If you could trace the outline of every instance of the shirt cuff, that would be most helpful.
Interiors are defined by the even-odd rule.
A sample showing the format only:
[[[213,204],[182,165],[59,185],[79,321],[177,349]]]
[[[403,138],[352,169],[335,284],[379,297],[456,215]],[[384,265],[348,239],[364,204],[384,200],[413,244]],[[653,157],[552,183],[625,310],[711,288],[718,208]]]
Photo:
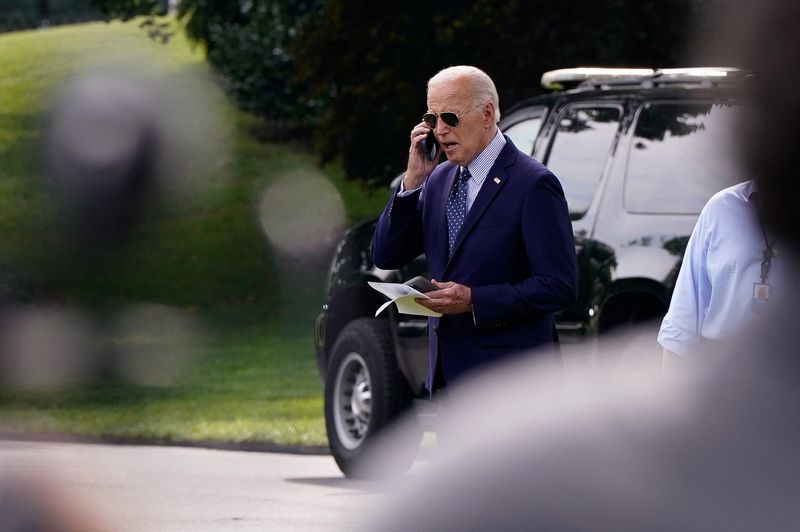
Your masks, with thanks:
[[[410,195],[418,191],[422,188],[422,184],[421,186],[411,190],[405,190],[404,183],[404,179],[401,179],[400,186],[398,190],[397,196],[401,197],[405,197]]]
[[[699,338],[687,333],[671,324],[663,324],[659,332],[657,339],[658,344],[663,348],[674,353],[681,358],[686,359],[691,358],[693,354],[697,351],[702,342]]]

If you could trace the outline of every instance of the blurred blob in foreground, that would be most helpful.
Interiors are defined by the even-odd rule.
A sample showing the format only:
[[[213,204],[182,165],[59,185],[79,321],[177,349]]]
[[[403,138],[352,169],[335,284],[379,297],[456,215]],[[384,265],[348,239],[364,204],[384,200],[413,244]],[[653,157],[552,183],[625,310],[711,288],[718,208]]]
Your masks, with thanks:
[[[539,363],[534,359],[508,366],[452,389],[443,413],[445,421],[437,437],[439,444],[434,462],[399,485],[399,494],[372,530],[394,530],[792,530],[800,517],[796,499],[800,489],[800,429],[795,421],[800,414],[800,361],[796,360],[794,339],[781,341],[778,334],[798,313],[793,313],[774,324],[759,324],[758,330],[774,335],[763,342],[748,334],[735,346],[721,346],[717,364],[676,381],[645,377],[641,371],[609,363],[565,373],[562,369]],[[373,463],[374,468],[391,469],[394,450],[389,446],[383,456],[387,465]],[[605,344],[609,360],[624,344]]]
[[[300,261],[311,263],[328,260],[332,247],[341,235],[345,222],[345,214],[342,200],[334,186],[323,176],[311,171],[295,171],[278,176],[263,192],[259,212],[262,227],[270,243],[284,255]]]
[[[116,261],[99,262],[95,250],[110,251],[112,258],[125,260],[121,250],[127,243],[128,233],[145,222],[145,215],[158,214],[159,207],[180,209],[194,201],[212,181],[221,178],[227,151],[227,134],[217,104],[221,101],[219,91],[197,72],[169,73],[144,63],[107,62],[105,67],[72,75],[69,82],[55,92],[46,124],[45,175],[57,211],[56,227],[65,231],[64,245],[70,253],[61,268],[84,269],[90,276],[95,268],[103,268],[106,275]],[[79,385],[109,375],[143,385],[165,386],[174,383],[190,362],[197,343],[199,326],[180,312],[163,306],[140,306],[122,310],[118,318],[97,319],[68,308],[7,306],[0,324],[0,383],[15,389],[56,389]]]
[[[24,308],[6,313],[0,327],[0,384],[13,389],[55,389],[84,382],[95,374],[94,326],[84,315],[72,309],[51,306],[42,308]]]
[[[0,532],[47,532],[51,531],[76,532],[92,532],[109,529],[101,526],[99,521],[84,507],[79,507],[61,490],[56,491],[42,482],[5,476],[0,479]]]
[[[201,329],[196,320],[175,309],[159,305],[139,305],[125,310],[118,321],[116,333],[119,343],[116,353],[116,366],[121,376],[131,382],[142,385],[165,386],[176,384],[195,359],[198,347],[201,343]]]
[[[800,183],[796,176],[800,158],[800,127],[800,99],[796,86],[800,80],[796,65],[800,64],[800,4],[795,0],[768,0],[760,2],[749,2],[742,0],[721,1],[716,25],[698,55],[701,59],[734,63],[753,72],[754,76],[749,93],[749,106],[753,111],[747,115],[748,121],[736,132],[741,140],[746,163],[758,183],[760,193],[769,207],[762,212],[762,216],[769,227],[781,235],[777,245],[783,249],[788,241],[795,250],[800,246],[800,210],[796,206]]]
[[[196,359],[199,346],[202,340],[202,328],[196,319],[177,309],[159,305],[138,305],[121,310],[119,315],[106,327],[75,309],[67,307],[24,307],[14,310],[7,310],[0,322],[0,386],[14,390],[58,390],[86,384],[106,376],[120,378],[134,384],[150,386],[173,386],[185,373]]]
[[[135,65],[124,65],[78,75],[55,95],[49,119],[46,149],[46,173],[63,222],[80,245],[106,245],[118,241],[131,226],[140,221],[143,207],[159,199],[182,200],[205,185],[225,156],[225,135],[211,88],[200,78],[169,75]]]

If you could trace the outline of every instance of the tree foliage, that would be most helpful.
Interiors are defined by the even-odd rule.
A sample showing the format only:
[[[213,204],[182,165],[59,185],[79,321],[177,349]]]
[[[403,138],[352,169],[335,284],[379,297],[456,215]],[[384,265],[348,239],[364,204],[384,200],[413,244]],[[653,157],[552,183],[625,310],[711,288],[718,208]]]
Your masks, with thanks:
[[[426,109],[425,82],[440,69],[453,64],[471,64],[483,69],[494,79],[501,97],[501,110],[523,98],[540,92],[539,76],[549,69],[583,65],[664,67],[681,65],[696,13],[706,14],[701,0],[620,0],[555,2],[542,0],[509,0],[501,3],[490,0],[442,0],[432,3],[385,0],[181,0],[178,11],[191,38],[205,45],[210,63],[219,72],[227,89],[246,109],[290,130],[314,125],[317,151],[323,161],[340,160],[350,178],[383,182],[405,166],[408,132]],[[158,0],[92,0],[110,13],[152,12]]]
[[[666,67],[680,65],[689,35],[694,5],[693,0],[643,0],[634,3],[620,0],[555,2],[514,0],[502,3],[486,0],[459,1],[445,0],[432,4],[411,6],[408,2],[391,1],[378,3],[366,0],[328,0],[321,16],[300,37],[297,50],[297,71],[318,91],[335,95],[319,122],[317,142],[319,153],[326,160],[340,158],[350,178],[383,181],[405,167],[408,133],[425,111],[425,84],[439,69],[456,64],[471,64],[483,69],[495,80],[500,96],[502,110],[520,99],[540,92],[539,77],[545,70],[582,65]]]
[[[29,29],[44,26],[82,22],[100,18],[100,12],[92,7],[92,0],[0,0],[0,32]]]
[[[309,97],[310,93],[295,74],[294,58],[291,50],[296,36],[309,19],[320,12],[323,0],[180,0],[177,17],[182,20],[188,37],[204,47],[210,63],[220,75],[223,85],[243,109],[268,119],[270,135],[276,138],[284,138],[299,131],[308,133],[322,106],[320,97]],[[153,38],[164,40],[165,34],[151,17],[164,9],[164,0],[91,0],[108,16],[125,19],[138,15],[151,16],[144,23]]]
[[[321,0],[298,0],[231,2],[224,0],[185,0],[180,5],[179,16],[187,18],[186,26],[189,37],[206,45],[209,61],[222,76],[225,86],[246,110],[270,119],[273,128],[292,130],[309,126],[314,122],[320,102],[319,98],[309,98],[305,86],[295,75],[294,57],[291,50],[295,37],[311,16],[320,11]]]
[[[165,8],[164,3],[160,0],[91,0],[92,4],[110,18],[119,18],[123,20],[127,20],[138,15],[151,15],[165,12]]]

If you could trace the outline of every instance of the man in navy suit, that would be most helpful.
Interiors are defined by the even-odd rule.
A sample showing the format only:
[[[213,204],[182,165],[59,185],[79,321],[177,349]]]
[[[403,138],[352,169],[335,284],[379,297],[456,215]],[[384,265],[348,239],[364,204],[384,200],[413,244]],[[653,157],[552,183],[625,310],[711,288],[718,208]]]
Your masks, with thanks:
[[[558,179],[546,167],[520,151],[497,128],[499,113],[497,90],[488,75],[473,66],[454,66],[443,70],[428,81],[427,112],[411,132],[408,165],[401,184],[379,219],[373,246],[374,263],[382,269],[401,268],[424,251],[426,255],[428,271],[437,290],[427,293],[430,298],[419,302],[444,316],[430,319],[428,390],[435,391],[479,365],[497,361],[520,351],[553,344],[556,340],[552,314],[574,303],[577,295],[577,268],[571,224],[564,194]],[[432,130],[448,160],[441,164],[425,157],[422,144]]]

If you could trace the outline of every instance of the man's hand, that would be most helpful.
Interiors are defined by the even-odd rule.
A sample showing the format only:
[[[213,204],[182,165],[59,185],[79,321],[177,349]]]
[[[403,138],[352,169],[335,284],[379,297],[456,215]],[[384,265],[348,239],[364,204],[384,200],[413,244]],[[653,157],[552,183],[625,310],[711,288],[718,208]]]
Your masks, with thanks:
[[[469,287],[452,282],[440,282],[432,279],[432,283],[439,289],[425,293],[431,299],[416,298],[415,301],[429,309],[445,314],[455,315],[472,311],[471,289]]]
[[[424,122],[420,122],[411,132],[410,136],[411,142],[409,150],[409,156],[407,169],[403,182],[404,190],[411,190],[421,187],[425,179],[434,169],[438,163],[438,158],[432,161],[427,159],[422,148],[421,144],[431,130]]]

